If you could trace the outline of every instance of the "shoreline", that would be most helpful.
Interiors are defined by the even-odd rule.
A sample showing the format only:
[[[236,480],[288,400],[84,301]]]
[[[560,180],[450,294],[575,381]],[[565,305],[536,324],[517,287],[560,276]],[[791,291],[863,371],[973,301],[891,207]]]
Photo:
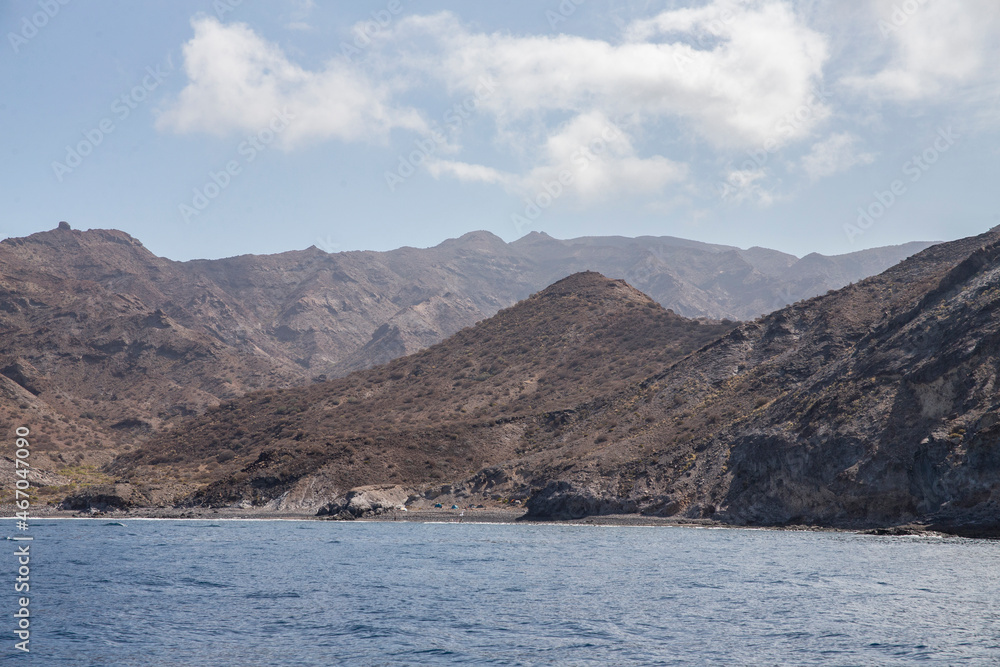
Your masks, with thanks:
[[[994,534],[965,534],[941,531],[922,524],[908,524],[890,527],[847,527],[800,525],[773,526],[761,525],[738,525],[706,519],[691,519],[630,514],[599,515],[570,519],[542,518],[526,518],[526,510],[490,508],[457,510],[423,509],[390,512],[353,519],[340,519],[312,514],[289,512],[285,513],[249,508],[139,508],[98,512],[63,510],[47,507],[32,512],[32,522],[48,520],[95,520],[118,521],[134,520],[227,521],[331,521],[341,523],[389,523],[404,522],[413,523],[615,527],[682,528],[850,533],[878,536],[966,537],[976,539],[998,539]],[[13,506],[0,507],[3,519],[15,520]]]

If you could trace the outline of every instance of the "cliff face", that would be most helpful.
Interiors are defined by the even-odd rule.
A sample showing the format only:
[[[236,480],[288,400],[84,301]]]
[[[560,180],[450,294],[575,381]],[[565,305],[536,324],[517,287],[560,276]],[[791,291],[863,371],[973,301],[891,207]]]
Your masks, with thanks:
[[[591,410],[532,460],[509,465],[532,488],[529,508],[535,516],[565,516],[624,509],[654,514],[705,517],[740,524],[808,523],[841,526],[873,526],[919,521],[947,529],[986,533],[998,529],[1000,489],[1000,397],[996,386],[1000,357],[1000,322],[995,315],[1000,297],[1000,234],[995,230],[982,236],[932,248],[888,271],[839,292],[790,307],[741,327],[665,372]],[[613,455],[589,445],[594,432],[603,432]],[[575,461],[570,470],[560,465],[567,457]]]

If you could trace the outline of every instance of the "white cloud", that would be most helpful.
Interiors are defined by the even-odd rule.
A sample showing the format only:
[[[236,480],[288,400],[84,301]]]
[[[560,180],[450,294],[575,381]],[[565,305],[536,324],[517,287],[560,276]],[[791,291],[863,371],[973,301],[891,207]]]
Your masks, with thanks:
[[[585,201],[602,199],[614,195],[656,193],[669,184],[681,181],[686,177],[687,167],[658,155],[645,158],[639,157],[628,133],[599,112],[590,112],[573,118],[549,137],[544,150],[545,162],[535,168],[521,180],[520,187],[525,190],[538,190],[567,173],[573,177],[567,188]]]
[[[468,182],[479,182],[495,184],[509,184],[512,179],[511,175],[502,172],[490,167],[457,161],[435,159],[428,161],[427,166],[428,170],[434,178],[439,178],[444,175],[449,175],[461,181]]]
[[[773,192],[765,189],[760,182],[766,180],[767,174],[764,169],[743,169],[729,171],[724,182],[719,187],[719,194],[722,200],[731,204],[753,203],[763,208],[771,206],[777,198]]]
[[[406,56],[424,70],[442,77],[452,90],[470,92],[484,73],[499,82],[499,90],[484,105],[499,117],[510,121],[548,111],[584,113],[599,111],[610,116],[633,111],[646,117],[678,120],[717,147],[749,147],[772,141],[779,145],[808,136],[813,127],[830,113],[811,91],[820,83],[827,52],[825,38],[799,21],[790,4],[773,0],[748,4],[734,0],[717,0],[698,10],[669,10],[650,20],[630,24],[622,44],[567,35],[523,37],[502,33],[487,34],[470,32],[451,14],[411,17],[401,22],[392,36],[398,42],[430,35],[442,46],[425,60],[411,51]],[[784,132],[779,130],[782,122],[804,106],[813,108],[809,121]]]
[[[849,132],[840,132],[832,135],[826,139],[813,145],[809,153],[802,158],[801,166],[805,173],[814,181],[849,169],[859,164],[869,164],[875,161],[875,155],[871,153],[860,152],[858,148],[860,141],[859,137]]]
[[[408,16],[373,34],[362,64],[336,57],[314,71],[300,67],[278,46],[263,39],[245,24],[224,25],[208,17],[194,20],[195,36],[184,46],[184,68],[190,81],[158,120],[158,127],[179,132],[253,132],[267,126],[276,109],[289,108],[296,116],[279,140],[286,149],[317,140],[385,141],[394,128],[429,136],[432,132],[422,113],[398,102],[403,89],[440,83],[453,98],[475,98],[475,114],[493,119],[496,145],[520,160],[522,168],[505,172],[464,153],[425,161],[432,176],[497,185],[520,195],[537,193],[568,169],[573,177],[561,190],[586,203],[613,196],[668,194],[664,190],[689,178],[690,166],[661,153],[678,141],[707,145],[724,154],[767,146],[769,153],[811,137],[833,112],[825,98],[814,93],[823,89],[823,69],[829,57],[826,37],[810,28],[786,0],[714,0],[701,8],[665,10],[649,19],[621,24],[622,39],[614,41],[559,34],[530,36],[474,31],[450,13]],[[752,178],[736,198],[767,204],[773,197]],[[450,129],[444,152],[459,152],[461,127]],[[598,154],[584,149],[596,141],[603,146]],[[484,80],[491,82],[489,95],[480,95]],[[608,126],[615,128],[614,137],[600,138]]]
[[[586,202],[596,201],[619,195],[638,195],[659,193],[664,187],[685,180],[688,167],[661,156],[639,157],[628,134],[598,111],[577,116],[555,130],[545,143],[540,158],[541,163],[523,175],[504,173],[486,166],[439,160],[429,164],[429,169],[435,177],[448,174],[461,180],[500,184],[511,192],[532,197],[543,191],[575,194],[576,199]]]
[[[859,74],[845,77],[844,83],[877,99],[890,99],[904,102],[936,99],[944,102],[957,88],[991,79],[996,82],[996,64],[1000,57],[1000,3],[992,0],[874,0],[872,7],[878,32],[886,43],[885,51],[889,61],[883,68],[873,74]]]
[[[286,148],[313,139],[338,139],[344,141],[383,139],[394,127],[425,132],[427,127],[417,110],[392,106],[392,89],[388,85],[375,83],[345,60],[330,60],[322,71],[308,71],[289,61],[279,47],[264,40],[244,24],[223,25],[213,17],[192,20],[195,35],[183,48],[184,68],[189,81],[176,100],[158,118],[157,127],[182,133],[202,131],[222,136],[236,130],[255,132],[265,128],[277,110],[290,109],[295,119],[279,138]]]

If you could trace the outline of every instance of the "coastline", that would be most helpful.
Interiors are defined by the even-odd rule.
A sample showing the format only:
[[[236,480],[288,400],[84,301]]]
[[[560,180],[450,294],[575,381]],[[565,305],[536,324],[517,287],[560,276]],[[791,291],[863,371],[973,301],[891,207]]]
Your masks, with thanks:
[[[226,520],[249,521],[334,521],[344,523],[375,523],[398,522],[448,524],[493,524],[559,526],[680,528],[814,532],[832,532],[897,537],[913,536],[936,537],[963,537],[979,539],[997,539],[995,535],[944,531],[920,524],[908,524],[883,528],[798,525],[773,526],[763,525],[739,525],[704,519],[693,519],[627,514],[595,515],[573,519],[539,518],[528,518],[524,509],[487,508],[458,510],[422,509],[389,512],[352,519],[340,519],[312,514],[237,507],[217,508],[137,508],[99,512],[74,511],[45,507],[33,512],[32,520],[109,520],[113,521],[136,520]],[[14,506],[0,507],[4,519],[14,520]]]

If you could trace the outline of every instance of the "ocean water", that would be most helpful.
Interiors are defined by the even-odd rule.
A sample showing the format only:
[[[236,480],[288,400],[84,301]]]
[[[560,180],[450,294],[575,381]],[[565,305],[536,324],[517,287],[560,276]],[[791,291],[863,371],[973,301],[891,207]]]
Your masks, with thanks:
[[[2,664],[26,665],[191,666],[436,665],[1000,665],[1000,543],[949,538],[881,537],[850,534],[650,527],[257,521],[148,521],[124,519],[124,527],[105,520],[45,521],[31,527],[31,654],[14,650],[14,543],[0,562]],[[11,536],[14,522],[3,522]]]

